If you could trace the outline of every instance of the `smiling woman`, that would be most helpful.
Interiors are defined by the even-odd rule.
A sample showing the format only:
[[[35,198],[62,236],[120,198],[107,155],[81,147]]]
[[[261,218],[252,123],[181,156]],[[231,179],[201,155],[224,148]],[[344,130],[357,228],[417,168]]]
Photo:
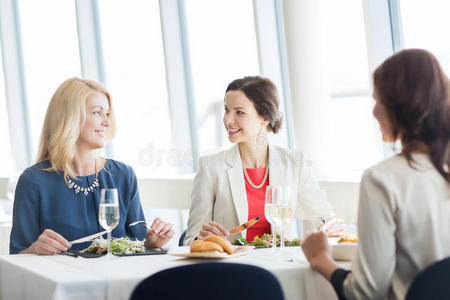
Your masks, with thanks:
[[[42,132],[38,159],[36,164],[26,169],[20,177],[17,186],[13,211],[13,223],[10,246],[10,253],[31,253],[49,255],[64,251],[73,246],[68,241],[102,231],[99,221],[100,189],[117,188],[119,193],[119,202],[120,220],[118,226],[111,232],[114,237],[130,237],[134,239],[145,239],[145,247],[161,247],[173,236],[172,225],[156,218],[152,225],[154,230],[146,230],[140,227],[128,227],[129,224],[137,220],[144,220],[135,174],[132,168],[118,161],[104,158],[98,155],[98,150],[104,147],[105,142],[113,138],[116,130],[110,93],[101,85],[93,81],[76,78],[72,78],[65,81],[57,90],[53,96],[48,107]],[[83,249],[87,244],[78,244],[72,248]]]

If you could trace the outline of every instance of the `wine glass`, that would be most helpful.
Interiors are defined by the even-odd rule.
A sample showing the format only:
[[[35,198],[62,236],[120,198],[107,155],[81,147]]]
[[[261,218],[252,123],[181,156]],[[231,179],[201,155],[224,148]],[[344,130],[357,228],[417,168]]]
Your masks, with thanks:
[[[276,228],[280,225],[277,218],[278,214],[278,209],[277,204],[281,198],[282,194],[282,186],[266,186],[265,207],[265,216],[268,221],[272,226],[272,235],[273,237],[272,248],[275,252],[276,248]]]
[[[118,225],[120,217],[118,199],[118,190],[114,188],[115,189],[101,189],[101,195],[99,211],[99,221],[101,225],[107,231],[107,242],[108,246],[107,253],[106,257],[110,258],[112,257],[111,244],[111,233],[114,228]]]
[[[280,248],[284,248],[284,234],[283,229],[290,225],[291,221],[293,220],[297,202],[297,191],[295,187],[289,186],[284,186],[282,196],[278,203],[279,211],[279,216],[282,225],[280,231]]]

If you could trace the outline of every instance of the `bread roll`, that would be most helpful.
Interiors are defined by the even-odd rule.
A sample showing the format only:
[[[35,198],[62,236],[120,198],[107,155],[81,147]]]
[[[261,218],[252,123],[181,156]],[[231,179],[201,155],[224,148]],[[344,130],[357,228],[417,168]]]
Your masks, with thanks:
[[[212,252],[217,251],[223,253],[224,251],[224,249],[218,243],[207,241],[198,240],[190,244],[190,251],[193,252]]]
[[[219,236],[215,235],[211,235],[204,239],[207,241],[214,242],[220,245],[228,254],[232,254],[233,252],[233,245],[227,240]]]

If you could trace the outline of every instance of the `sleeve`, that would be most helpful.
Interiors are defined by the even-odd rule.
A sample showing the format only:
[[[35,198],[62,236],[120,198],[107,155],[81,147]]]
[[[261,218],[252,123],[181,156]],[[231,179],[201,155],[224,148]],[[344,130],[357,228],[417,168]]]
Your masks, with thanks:
[[[347,300],[343,292],[343,284],[345,279],[350,272],[350,271],[343,269],[340,268],[332,273],[330,281],[339,299],[340,300]]]
[[[331,219],[335,216],[329,203],[326,198],[326,193],[321,189],[310,168],[306,159],[303,154],[295,156],[299,158],[300,167],[299,170],[298,193],[298,199],[296,212],[297,218],[310,221],[317,229],[322,223],[319,217],[325,219],[326,221]]]
[[[40,195],[38,185],[33,181],[32,174],[26,170],[19,178],[16,188],[13,209],[13,221],[10,239],[10,254],[16,254],[25,249],[35,242],[41,233],[40,228]]]
[[[376,178],[371,171],[367,171],[363,176],[361,182],[358,218],[359,244],[355,259],[352,264],[352,272],[349,274],[344,282],[344,292],[348,299],[384,299],[388,293],[396,263],[396,242],[395,238],[396,224],[394,219],[395,205],[391,199],[395,199],[392,193],[383,180]]]
[[[185,241],[184,242],[185,245],[189,245],[198,235],[203,224],[212,220],[213,211],[213,207],[215,199],[214,185],[213,184],[206,158],[200,158],[199,165],[199,170],[196,175],[193,182],[193,188],[191,198],[191,203]]]
[[[127,167],[129,168],[128,177],[128,182],[129,186],[128,191],[129,199],[129,203],[127,215],[127,219],[125,223],[125,231],[127,235],[131,238],[142,240],[146,238],[146,231],[145,227],[141,226],[135,226],[131,227],[127,225],[135,221],[145,220],[145,218],[142,207],[139,193],[137,179],[135,173],[131,167]]]

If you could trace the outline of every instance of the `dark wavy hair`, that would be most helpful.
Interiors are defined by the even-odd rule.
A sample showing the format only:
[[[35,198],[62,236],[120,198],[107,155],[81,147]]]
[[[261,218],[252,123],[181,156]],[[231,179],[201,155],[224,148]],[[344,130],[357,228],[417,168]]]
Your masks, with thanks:
[[[421,49],[408,49],[399,52],[385,60],[375,71],[373,75],[374,88],[378,99],[385,107],[388,120],[391,125],[393,137],[401,140],[402,151],[411,166],[413,161],[412,153],[426,147],[432,162],[434,166],[447,182],[450,182],[450,91],[449,81],[436,58],[428,51]]]
[[[270,122],[268,125],[269,130],[276,134],[281,129],[283,118],[279,110],[279,97],[277,89],[274,83],[267,78],[256,76],[248,76],[243,78],[232,81],[227,87],[226,92],[231,91],[242,91],[246,96],[254,105],[258,114]]]

